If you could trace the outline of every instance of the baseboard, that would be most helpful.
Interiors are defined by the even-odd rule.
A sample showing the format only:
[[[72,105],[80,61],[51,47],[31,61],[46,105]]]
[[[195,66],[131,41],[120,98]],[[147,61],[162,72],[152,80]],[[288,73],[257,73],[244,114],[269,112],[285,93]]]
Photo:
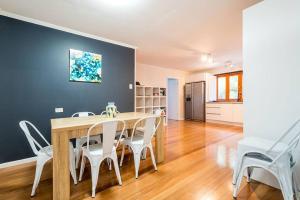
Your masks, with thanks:
[[[36,161],[36,157],[32,157],[24,159],[8,162],[0,164],[0,169],[7,168],[7,167],[11,167],[24,164]]]
[[[243,125],[243,123],[228,122],[224,121],[212,120],[206,120],[206,122],[212,123],[216,123],[228,125],[238,126],[242,127]]]

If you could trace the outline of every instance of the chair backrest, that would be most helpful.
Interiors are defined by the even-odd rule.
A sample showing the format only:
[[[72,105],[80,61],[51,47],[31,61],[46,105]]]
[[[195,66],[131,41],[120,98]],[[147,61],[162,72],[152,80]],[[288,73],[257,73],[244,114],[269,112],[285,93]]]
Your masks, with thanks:
[[[93,130],[94,129],[102,127],[103,143],[102,141],[103,147],[103,155],[107,155],[111,154],[114,145],[116,149],[117,148],[122,137],[124,133],[125,129],[125,122],[122,120],[108,120],[110,121],[105,121],[97,123],[91,126],[88,131],[87,138],[87,149],[89,149],[89,143],[91,133]],[[122,131],[117,142],[118,143],[115,143],[115,139],[117,130],[119,124],[122,124]]]
[[[272,164],[276,162],[280,157],[288,152],[292,153],[292,154],[294,153],[296,148],[299,143],[300,139],[300,119],[297,120],[297,121],[293,123],[291,127],[285,132],[284,133],[281,137],[276,140],[272,146],[267,152],[269,152],[276,147],[279,143],[284,142],[284,141],[287,137],[287,143],[289,146],[286,150],[282,152],[273,160]]]
[[[31,122],[23,120],[19,122],[19,125],[23,131],[33,151],[35,155],[38,155],[39,150],[43,148],[36,140],[31,134],[29,130],[29,127],[33,127],[32,128],[49,147],[50,145],[50,144],[44,137],[40,132]]]
[[[96,115],[92,112],[78,112],[74,113],[71,117],[82,117],[92,116]]]
[[[155,126],[155,133],[157,129],[161,122],[161,116],[163,112],[164,111],[160,109],[156,109],[154,113],[158,118],[158,121],[156,125]]]
[[[156,131],[155,123],[157,117],[144,117],[146,118],[142,118],[135,123],[133,130],[133,134],[131,136],[131,142],[133,139],[133,135],[134,137],[135,131],[136,129],[139,124],[143,124],[144,129],[143,134],[144,140],[144,144],[148,144],[150,143],[152,138]],[[155,128],[153,128],[154,126]]]

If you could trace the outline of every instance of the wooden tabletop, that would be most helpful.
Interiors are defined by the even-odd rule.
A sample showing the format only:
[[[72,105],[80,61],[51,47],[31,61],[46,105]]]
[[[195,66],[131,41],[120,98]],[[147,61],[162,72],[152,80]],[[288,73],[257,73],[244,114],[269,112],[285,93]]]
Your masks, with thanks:
[[[104,115],[102,117],[99,115],[84,117],[75,117],[51,119],[51,128],[56,131],[59,130],[64,130],[73,129],[79,127],[89,127],[95,123],[107,120],[122,120],[126,121],[131,120],[135,120],[146,117],[152,117],[150,116],[156,117],[156,115],[152,114],[136,112],[129,112],[125,113],[120,113],[114,118],[109,118]]]

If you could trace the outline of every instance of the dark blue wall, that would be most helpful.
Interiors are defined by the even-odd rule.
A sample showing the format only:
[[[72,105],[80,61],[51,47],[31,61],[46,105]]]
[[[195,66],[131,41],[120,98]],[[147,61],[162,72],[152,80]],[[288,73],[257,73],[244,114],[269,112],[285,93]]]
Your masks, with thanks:
[[[61,31],[25,22],[2,16],[0,16],[0,100],[0,163],[21,159],[34,156],[25,137],[18,125],[18,121],[26,119],[35,124],[50,142],[51,135],[50,130],[50,119],[69,116],[74,112],[83,111],[91,111],[97,113],[104,109],[108,101],[114,101],[121,112],[134,111],[134,90],[129,90],[129,83],[134,84],[134,49],[92,39]],[[69,48],[101,54],[103,63],[102,72],[103,80],[101,84],[93,83],[69,82]],[[54,112],[55,107],[63,107],[65,112],[59,114]]]

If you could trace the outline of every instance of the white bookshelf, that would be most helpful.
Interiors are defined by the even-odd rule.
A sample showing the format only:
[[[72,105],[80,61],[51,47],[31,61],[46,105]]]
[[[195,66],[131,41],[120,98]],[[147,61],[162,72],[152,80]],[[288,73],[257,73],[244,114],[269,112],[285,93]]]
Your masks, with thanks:
[[[136,112],[149,113],[155,113],[156,109],[160,109],[164,111],[165,123],[166,124],[167,105],[166,88],[158,87],[144,86],[136,85],[136,97],[135,95],[136,101],[136,105],[135,110]]]

